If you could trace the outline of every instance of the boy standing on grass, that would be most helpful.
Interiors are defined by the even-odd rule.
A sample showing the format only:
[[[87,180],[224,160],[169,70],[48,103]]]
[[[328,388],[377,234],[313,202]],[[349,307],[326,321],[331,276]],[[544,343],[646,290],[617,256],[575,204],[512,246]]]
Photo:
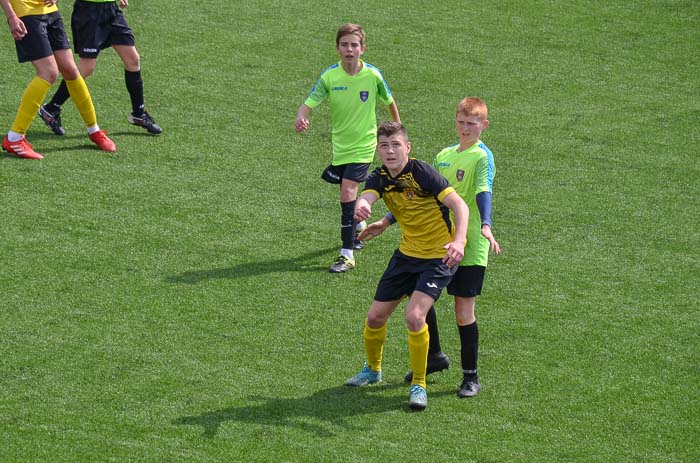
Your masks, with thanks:
[[[361,386],[380,382],[383,347],[386,339],[388,318],[405,296],[409,296],[406,312],[410,364],[413,372],[408,404],[412,409],[421,410],[427,407],[426,376],[429,335],[425,322],[426,314],[453,276],[464,253],[469,212],[466,204],[444,178],[430,165],[408,157],[411,148],[404,126],[399,123],[385,122],[379,126],[377,134],[378,142],[377,149],[383,165],[372,172],[356,205],[355,215],[357,220],[370,219],[372,205],[381,197],[401,227],[402,235],[399,247],[395,252],[379,282],[373,302],[368,312],[363,334],[366,361],[362,370],[345,383],[350,386]]]
[[[459,398],[473,397],[478,394],[481,388],[477,373],[478,341],[478,328],[475,316],[475,302],[482,289],[489,251],[500,253],[500,247],[493,235],[491,225],[492,188],[495,169],[492,152],[480,139],[481,133],[489,126],[487,105],[482,100],[477,98],[465,98],[459,103],[456,113],[456,127],[459,143],[444,149],[435,157],[434,166],[450,183],[468,206],[470,211],[465,254],[456,273],[447,287],[448,294],[454,296],[456,321],[461,343],[461,365],[464,379],[457,392]],[[440,348],[435,308],[431,307],[427,317],[430,340],[427,374],[447,368],[450,361]],[[382,233],[393,219],[389,216],[368,226],[365,234],[368,240]],[[406,380],[411,381],[414,375],[415,371],[406,374]]]
[[[120,8],[128,8],[128,0],[119,0],[119,7],[116,0],[76,0],[71,18],[71,28],[76,50],[80,58],[78,68],[83,78],[89,77],[95,69],[98,56],[101,50],[112,46],[121,59],[125,68],[124,79],[131,100],[132,110],[127,119],[129,123],[142,127],[151,134],[160,134],[162,130],[145,110],[143,82],[141,76],[140,57],[135,46],[135,37]],[[49,104],[40,107],[39,114],[47,126],[57,135],[64,135],[65,131],[61,123],[61,107],[70,96],[64,79]]]
[[[6,17],[11,34],[15,40],[17,55],[20,63],[30,61],[35,68],[36,74],[23,93],[16,117],[8,134],[3,138],[2,147],[7,152],[26,159],[43,159],[42,155],[36,152],[24,136],[36,115],[43,100],[60,72],[63,76],[70,94],[87,127],[89,138],[102,150],[112,152],[116,151],[116,146],[97,125],[95,110],[90,93],[75,64],[60,13],[56,5],[56,0],[0,0],[0,5]]]
[[[386,105],[393,121],[400,122],[399,112],[388,85],[379,69],[360,60],[365,50],[365,32],[360,25],[346,23],[338,31],[336,37],[336,49],[341,61],[325,69],[298,110],[294,128],[299,132],[305,132],[309,125],[308,117],[313,109],[328,98],[332,125],[332,161],[321,177],[330,183],[340,184],[341,226],[342,247],[338,258],[328,271],[341,274],[355,267],[354,250],[362,248],[362,241],[356,241],[356,228],[363,228],[364,223],[357,224],[354,215],[356,201],[360,183],[365,180],[376,149],[377,116],[375,111],[377,99]]]

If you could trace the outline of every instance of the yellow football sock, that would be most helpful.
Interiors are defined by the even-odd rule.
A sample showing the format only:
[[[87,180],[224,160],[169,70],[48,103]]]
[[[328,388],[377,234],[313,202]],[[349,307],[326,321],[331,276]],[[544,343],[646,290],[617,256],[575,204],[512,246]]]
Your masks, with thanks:
[[[387,329],[386,324],[378,328],[373,328],[369,327],[366,319],[363,335],[367,362],[368,366],[375,371],[381,371],[381,366],[384,343],[386,339]]]
[[[39,77],[34,77],[25,90],[22,96],[16,117],[11,128],[12,131],[20,134],[25,134],[39,111],[40,106],[44,100],[52,84]]]
[[[77,79],[73,80],[65,80],[71,99],[74,103],[87,127],[91,127],[97,125],[96,114],[92,99],[88,89],[82,76],[78,75]]]
[[[410,363],[413,374],[412,384],[417,384],[426,389],[426,381],[427,359],[429,344],[429,333],[426,323],[418,332],[408,331],[408,342]]]

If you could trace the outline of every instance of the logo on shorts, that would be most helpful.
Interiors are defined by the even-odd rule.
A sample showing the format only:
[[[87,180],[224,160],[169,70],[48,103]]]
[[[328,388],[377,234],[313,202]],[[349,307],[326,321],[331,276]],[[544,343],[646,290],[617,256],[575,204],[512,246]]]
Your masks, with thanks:
[[[461,170],[457,170],[456,175],[457,180],[461,182],[463,180],[465,173],[465,171],[460,169]]]
[[[85,48],[84,47],[83,52],[88,53],[97,53],[98,51],[98,49],[94,48]]]
[[[369,92],[367,91],[360,91],[359,95],[362,102],[366,102],[367,101],[369,96]]]
[[[437,289],[438,287],[439,286],[435,283],[427,283],[426,286],[433,289]]]

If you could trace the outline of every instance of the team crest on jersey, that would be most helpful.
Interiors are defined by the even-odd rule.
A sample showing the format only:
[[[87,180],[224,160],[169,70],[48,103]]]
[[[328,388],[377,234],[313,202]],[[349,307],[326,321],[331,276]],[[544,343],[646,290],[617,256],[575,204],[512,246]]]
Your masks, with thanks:
[[[413,200],[415,196],[415,194],[413,190],[407,189],[405,190],[404,190],[406,198],[409,200]]]
[[[457,180],[461,182],[463,180],[465,173],[465,171],[460,169],[461,170],[457,170],[456,175]]]
[[[366,102],[367,101],[369,96],[369,92],[367,91],[360,91],[359,95],[362,102]]]

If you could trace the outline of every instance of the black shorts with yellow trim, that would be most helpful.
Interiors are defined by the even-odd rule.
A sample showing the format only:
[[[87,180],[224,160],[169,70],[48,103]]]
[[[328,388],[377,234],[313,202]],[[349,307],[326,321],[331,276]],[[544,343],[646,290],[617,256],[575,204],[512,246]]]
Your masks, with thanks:
[[[447,286],[447,291],[449,295],[460,297],[475,297],[481,294],[484,280],[486,267],[482,266],[460,266],[451,281]]]
[[[442,291],[449,283],[458,267],[448,267],[441,258],[435,259],[425,259],[408,256],[396,250],[379,282],[374,299],[381,302],[386,302],[399,300],[415,291],[423,292],[437,301]]]
[[[21,63],[35,61],[52,55],[55,51],[59,50],[70,49],[70,44],[60,12],[56,11],[48,14],[38,15],[30,15],[20,18],[24,24],[27,30],[27,34],[20,40],[15,42],[18,60]]]
[[[135,46],[135,38],[132,30],[128,24],[123,13],[115,2],[103,3],[98,3],[76,0],[71,18],[71,27],[76,53],[82,58],[96,58],[102,50],[117,45]]]

